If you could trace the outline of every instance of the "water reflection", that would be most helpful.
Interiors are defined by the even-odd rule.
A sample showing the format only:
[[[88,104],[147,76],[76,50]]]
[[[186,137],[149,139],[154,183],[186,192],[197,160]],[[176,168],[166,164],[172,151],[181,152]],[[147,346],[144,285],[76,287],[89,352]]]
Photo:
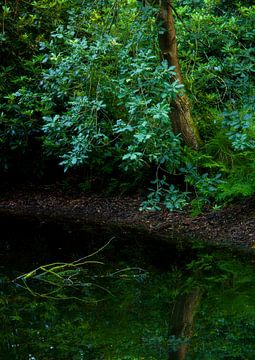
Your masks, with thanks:
[[[252,257],[214,248],[180,243],[168,244],[141,234],[124,234],[122,229],[115,229],[115,239],[93,259],[101,262],[79,266],[77,272],[64,273],[61,268],[58,275],[71,281],[63,281],[56,291],[56,274],[39,272],[30,276],[24,283],[29,289],[19,286],[20,282],[11,282],[15,277],[42,264],[60,260],[73,261],[89,254],[106,242],[112,235],[110,230],[89,228],[82,226],[69,227],[58,224],[39,224],[35,222],[16,221],[15,226],[9,227],[15,219],[5,220],[2,226],[6,234],[1,244],[2,263],[0,281],[0,346],[1,360],[98,360],[102,359],[117,360],[148,360],[172,359],[185,360],[254,359],[255,349],[255,273]],[[127,273],[120,270],[132,267]],[[65,271],[73,271],[69,266]],[[24,255],[22,260],[20,254]]]
[[[194,317],[199,305],[202,295],[202,291],[199,287],[193,289],[187,293],[180,293],[176,298],[172,307],[169,325],[170,329],[170,335],[180,340],[178,346],[174,347],[170,347],[169,355],[169,359],[176,360],[185,360],[188,351],[189,341],[192,337]]]

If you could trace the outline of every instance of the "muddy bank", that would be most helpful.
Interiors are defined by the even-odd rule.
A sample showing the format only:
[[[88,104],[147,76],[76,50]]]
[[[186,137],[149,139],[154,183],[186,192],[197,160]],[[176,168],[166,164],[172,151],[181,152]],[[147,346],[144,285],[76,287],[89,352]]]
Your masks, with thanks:
[[[0,215],[13,215],[38,217],[44,221],[56,219],[65,219],[71,221],[93,222],[102,225],[113,225],[122,226],[128,228],[133,227],[148,231],[154,234],[159,234],[164,236],[175,237],[194,238],[220,244],[231,244],[247,248],[251,248],[255,247],[255,197],[250,198],[237,203],[215,212],[208,210],[196,217],[192,217],[188,210],[175,212],[171,213],[167,211],[153,212],[143,212],[139,211],[139,206],[142,200],[139,196],[133,197],[107,197],[96,195],[66,194],[62,191],[55,188],[44,186],[36,189],[30,188],[8,191],[2,191],[0,198]]]

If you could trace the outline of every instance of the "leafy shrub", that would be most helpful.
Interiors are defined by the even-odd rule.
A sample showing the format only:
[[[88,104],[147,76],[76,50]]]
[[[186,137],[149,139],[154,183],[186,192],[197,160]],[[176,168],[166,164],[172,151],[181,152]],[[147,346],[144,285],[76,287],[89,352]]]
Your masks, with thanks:
[[[161,210],[162,205],[170,211],[180,210],[188,204],[188,192],[182,192],[175,188],[174,184],[169,185],[169,184],[166,180],[166,176],[162,176],[164,177],[160,180],[158,177],[155,181],[150,182],[154,185],[156,185],[156,189],[152,188],[147,189],[151,192],[147,195],[147,200],[142,203],[140,209],[141,211],[145,210],[154,211]]]
[[[180,140],[172,132],[168,114],[170,100],[180,91],[181,85],[177,82],[169,84],[169,77],[173,74],[173,68],[169,68],[164,62],[160,65],[157,57],[150,48],[144,48],[145,36],[149,44],[153,44],[154,32],[150,36],[146,35],[148,26],[147,22],[135,24],[127,22],[125,17],[125,23],[131,28],[126,30],[133,34],[127,41],[113,31],[112,34],[103,34],[97,30],[93,33],[93,41],[84,37],[74,37],[75,29],[70,26],[68,28],[60,27],[52,35],[51,43],[40,45],[49,52],[44,55],[51,67],[43,73],[43,79],[41,83],[43,88],[41,99],[47,106],[44,111],[44,115],[45,146],[47,151],[56,154],[62,159],[61,163],[66,169],[95,162],[95,152],[99,156],[98,149],[103,148],[102,158],[109,157],[109,153],[115,155],[124,170],[136,170],[150,164],[165,164],[168,169],[173,171],[179,163],[180,151]],[[131,54],[133,46],[137,46],[135,52]],[[115,61],[115,68],[108,65]],[[128,16],[130,12],[124,12],[123,16]]]
[[[66,13],[70,5],[69,1],[62,0],[52,1],[39,0],[31,2],[10,2],[3,4],[0,1],[2,12],[1,16],[0,53],[0,156],[0,172],[14,174],[12,176],[30,174],[39,175],[43,173],[44,162],[41,144],[41,140],[42,132],[41,127],[42,123],[40,117],[41,105],[37,98],[37,92],[39,79],[41,75],[42,65],[42,57],[39,53],[39,42],[47,38],[58,23],[65,19]]]
[[[213,204],[217,201],[228,201],[236,197],[250,195],[254,193],[254,81],[254,32],[255,8],[249,2],[237,1],[232,2],[209,0],[178,1],[176,23],[181,64],[195,118],[205,143],[198,153],[183,147],[180,136],[173,133],[171,123],[171,101],[183,91],[183,86],[177,81],[170,82],[174,75],[174,68],[159,60],[158,29],[155,18],[157,9],[152,6],[141,6],[135,1],[126,1],[120,4],[114,0],[82,3],[78,0],[58,0],[54,1],[38,0],[32,3],[22,2],[3,5],[1,42],[0,109],[0,171],[7,173],[14,169],[19,173],[32,167],[36,175],[43,171],[47,159],[58,161],[65,171],[82,170],[82,174],[99,174],[102,181],[110,176],[111,187],[115,189],[147,183],[155,177],[156,190],[151,191],[142,208],[158,209],[163,204],[170,210],[179,209],[191,200],[195,207],[201,208],[206,204]],[[82,180],[84,189],[91,185],[86,178]],[[183,181],[171,181],[178,175]]]

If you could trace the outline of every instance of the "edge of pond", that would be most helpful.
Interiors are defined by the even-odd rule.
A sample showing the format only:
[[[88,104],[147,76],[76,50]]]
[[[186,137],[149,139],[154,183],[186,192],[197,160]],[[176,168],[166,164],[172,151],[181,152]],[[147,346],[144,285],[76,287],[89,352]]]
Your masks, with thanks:
[[[254,256],[254,249],[253,242],[255,239],[255,230],[252,237],[248,242],[232,240],[229,235],[231,235],[233,226],[233,218],[230,225],[227,222],[227,218],[226,214],[210,212],[194,218],[185,212],[181,212],[167,213],[162,211],[154,213],[148,212],[140,213],[137,206],[140,200],[136,199],[131,199],[128,203],[127,198],[117,199],[118,206],[125,203],[120,214],[116,209],[116,199],[96,197],[87,202],[79,203],[86,198],[78,199],[68,198],[68,206],[64,205],[65,199],[51,199],[51,204],[46,197],[40,196],[41,202],[37,200],[32,196],[21,200],[10,199],[0,201],[0,216],[14,217],[23,218],[24,220],[33,219],[40,222],[52,222],[89,225],[114,230],[120,229],[129,233],[136,232],[143,234],[147,234],[156,239],[166,242],[174,242],[179,241],[189,245],[195,242],[199,242],[204,243],[211,247],[226,248],[235,253],[245,253]]]

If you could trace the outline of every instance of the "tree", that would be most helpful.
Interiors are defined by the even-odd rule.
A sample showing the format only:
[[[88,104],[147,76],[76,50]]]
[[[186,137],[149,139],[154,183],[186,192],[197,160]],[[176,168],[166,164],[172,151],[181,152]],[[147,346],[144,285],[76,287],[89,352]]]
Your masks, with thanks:
[[[182,78],[178,55],[175,26],[174,27],[173,9],[171,0],[159,0],[157,1],[153,1],[153,4],[158,3],[159,7],[159,10],[157,18],[159,26],[163,27],[163,31],[159,33],[159,44],[161,53],[161,57],[167,61],[169,66],[174,66],[176,75],[173,81],[177,80],[182,84]],[[178,94],[172,103],[172,109],[170,116],[172,121],[173,129],[176,134],[181,133],[184,141],[190,148],[198,149],[200,140],[197,128],[191,116],[191,111],[188,96],[184,93]]]

